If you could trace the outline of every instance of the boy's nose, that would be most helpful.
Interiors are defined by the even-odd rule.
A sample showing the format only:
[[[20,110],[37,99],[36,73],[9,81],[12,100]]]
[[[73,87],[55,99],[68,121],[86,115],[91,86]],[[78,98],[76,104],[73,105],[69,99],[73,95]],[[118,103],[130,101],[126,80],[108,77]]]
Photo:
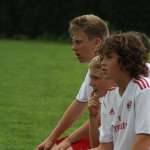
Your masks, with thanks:
[[[72,46],[72,50],[74,51],[75,50],[75,46],[73,44]]]
[[[101,62],[101,65],[104,66],[106,65],[106,62],[104,57]]]
[[[72,48],[72,50],[75,51],[77,51],[77,49],[75,45],[73,43]]]
[[[105,63],[103,59],[101,62],[101,66],[104,66]]]
[[[90,79],[90,81],[89,85],[92,86],[93,84],[92,83],[92,79]]]

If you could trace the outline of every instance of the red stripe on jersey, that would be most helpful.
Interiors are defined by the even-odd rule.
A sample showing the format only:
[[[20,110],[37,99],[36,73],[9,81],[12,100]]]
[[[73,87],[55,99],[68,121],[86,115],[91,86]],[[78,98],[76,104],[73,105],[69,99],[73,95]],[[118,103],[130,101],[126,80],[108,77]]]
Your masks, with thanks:
[[[145,80],[139,79],[140,80],[142,85],[143,85],[144,88],[146,88],[146,85],[144,81]]]
[[[146,87],[150,87],[150,85],[146,79],[142,78],[145,82],[146,86]]]
[[[140,79],[136,79],[132,81],[136,83],[139,85],[140,89],[144,89],[150,87],[149,83],[148,82],[148,81],[143,78],[138,78]]]
[[[133,82],[139,85],[140,89],[143,89],[142,85],[136,80],[133,80]]]

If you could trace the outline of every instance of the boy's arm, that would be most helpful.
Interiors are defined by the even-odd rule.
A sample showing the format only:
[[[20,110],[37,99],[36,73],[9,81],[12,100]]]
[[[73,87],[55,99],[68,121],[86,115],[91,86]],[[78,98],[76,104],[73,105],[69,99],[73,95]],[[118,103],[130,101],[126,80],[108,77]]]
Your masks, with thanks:
[[[95,104],[97,108],[93,108],[93,110],[91,107],[91,110],[89,114],[89,121],[85,122],[81,127],[76,130],[62,142],[59,146],[59,147],[61,150],[65,149],[71,145],[71,144],[76,142],[85,137],[88,138],[90,137],[90,145],[93,149],[93,147],[97,147],[99,144],[99,128],[98,130],[100,123],[100,113],[99,100],[96,101],[96,104],[94,99],[94,104]],[[91,101],[90,101],[91,103],[90,104],[88,100],[88,108],[90,109],[89,107],[93,106],[93,102]]]
[[[78,141],[83,138],[87,138],[88,140],[89,136],[89,121],[86,121],[83,125],[72,133],[69,137],[69,138],[71,142],[72,143],[76,143],[74,142]]]
[[[90,144],[91,148],[97,147],[99,144],[99,132],[100,120],[100,116],[98,112],[98,115],[94,116],[90,115],[89,118],[90,123],[89,126],[89,130]]]
[[[89,123],[87,120],[82,126],[73,132],[73,133],[63,140],[63,142],[61,142],[58,146],[57,150],[64,150],[71,146],[71,144],[72,144],[78,141],[83,138],[89,138]]]
[[[113,143],[112,142],[110,143],[106,143],[100,144],[100,149],[98,150],[113,150]]]
[[[86,107],[86,102],[81,102],[77,100],[74,100],[65,112],[63,116],[58,123],[51,133],[46,140],[39,145],[37,146],[36,150],[44,150],[44,148],[45,146],[50,148],[52,147],[56,139],[67,129],[74,123],[81,114],[83,112],[85,105]]]
[[[90,144],[91,148],[97,147],[99,144],[99,134],[100,118],[100,110],[99,95],[98,97],[95,93],[94,95],[94,91],[93,91],[89,100],[88,101],[89,118],[89,130]]]
[[[150,90],[149,88],[145,88],[142,92],[137,95],[135,103],[135,110],[136,114],[135,121],[135,130],[136,134],[134,142],[132,148],[132,150],[148,150],[149,147],[150,149],[150,113],[149,109],[150,103]]]
[[[113,143],[111,142],[109,143],[102,143],[97,147],[89,150],[113,150]]]
[[[54,141],[67,129],[76,121],[83,111],[85,106],[86,106],[86,103],[82,102],[77,101],[79,100],[74,100],[68,108],[63,115],[63,116],[58,123],[52,132],[49,136],[49,139]]]
[[[132,150],[148,150],[149,147],[150,149],[150,134],[137,134],[135,138],[135,141],[133,145]]]

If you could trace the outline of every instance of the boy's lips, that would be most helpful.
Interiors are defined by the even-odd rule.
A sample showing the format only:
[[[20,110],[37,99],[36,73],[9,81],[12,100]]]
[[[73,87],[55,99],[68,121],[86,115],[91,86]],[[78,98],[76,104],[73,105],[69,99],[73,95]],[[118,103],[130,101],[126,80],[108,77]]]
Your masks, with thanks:
[[[76,53],[75,54],[79,59],[80,55],[81,54]]]
[[[105,74],[107,71],[107,69],[106,68],[102,68],[102,70]]]
[[[97,92],[99,90],[97,88],[93,88],[93,92]]]

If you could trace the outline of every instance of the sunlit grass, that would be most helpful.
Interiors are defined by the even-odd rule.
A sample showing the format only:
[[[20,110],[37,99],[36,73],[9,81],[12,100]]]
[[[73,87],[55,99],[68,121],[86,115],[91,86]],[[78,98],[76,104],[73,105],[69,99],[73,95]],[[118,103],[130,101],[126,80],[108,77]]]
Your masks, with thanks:
[[[20,41],[4,40],[0,40],[0,89],[0,130],[1,128],[0,137],[0,150],[29,150],[34,149],[35,145],[39,143],[47,136],[54,126],[66,108],[71,102],[76,95],[83,79],[87,69],[87,65],[80,65],[72,53],[70,45],[66,43],[62,43],[37,41]],[[85,115],[74,127],[73,129],[79,126],[84,119],[85,121]],[[69,133],[72,129],[68,131]]]

